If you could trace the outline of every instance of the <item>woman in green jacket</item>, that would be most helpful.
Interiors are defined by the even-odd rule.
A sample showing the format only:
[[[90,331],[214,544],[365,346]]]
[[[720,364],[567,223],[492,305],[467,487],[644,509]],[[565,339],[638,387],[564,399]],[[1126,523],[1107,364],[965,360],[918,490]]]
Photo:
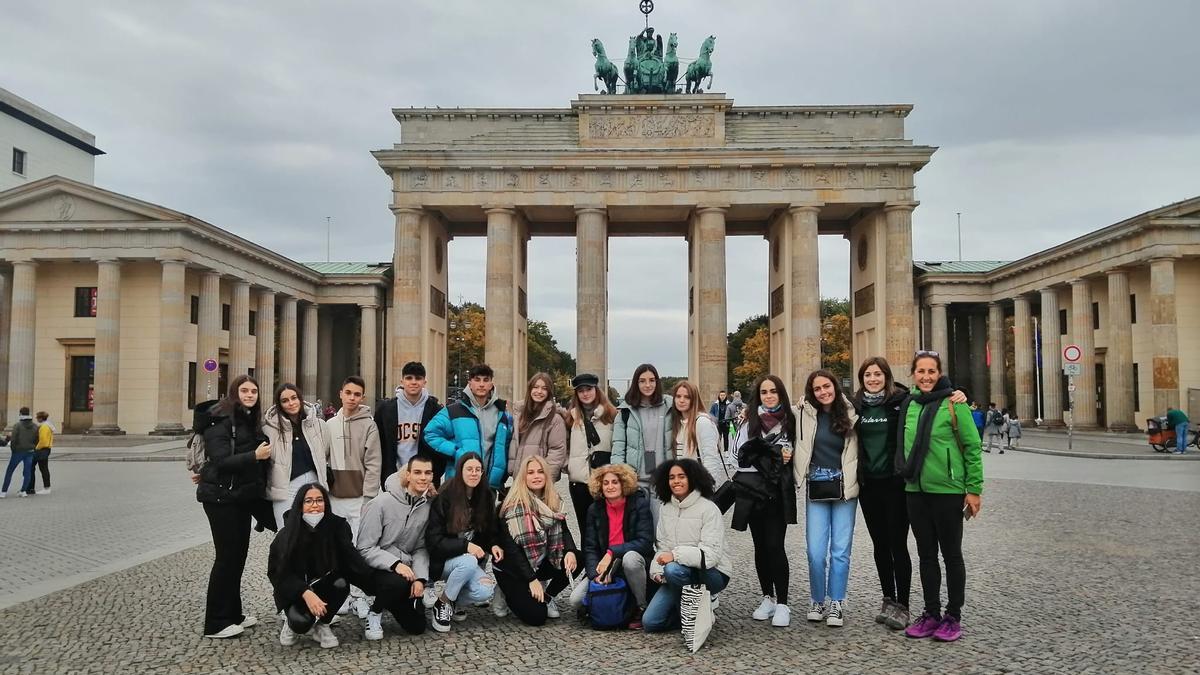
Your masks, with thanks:
[[[954,404],[948,400],[953,391],[948,378],[943,374],[940,356],[936,352],[918,351],[911,364],[915,386],[902,404],[896,463],[899,474],[906,482],[907,511],[917,546],[925,607],[922,616],[906,630],[906,636],[916,638],[932,637],[939,641],[954,641],[961,637],[961,609],[965,599],[966,572],[962,554],[963,521],[980,513],[983,482],[983,468],[980,437],[971,420],[970,409],[964,404]],[[948,600],[943,615],[940,600],[941,571],[938,560],[939,549],[946,566]]]

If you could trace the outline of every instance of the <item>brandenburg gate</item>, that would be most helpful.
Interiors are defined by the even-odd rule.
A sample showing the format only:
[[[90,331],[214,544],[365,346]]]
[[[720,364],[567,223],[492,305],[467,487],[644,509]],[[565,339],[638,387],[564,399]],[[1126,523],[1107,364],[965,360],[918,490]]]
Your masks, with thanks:
[[[904,138],[909,105],[803,106],[739,106],[721,93],[629,95],[583,94],[564,108],[403,108],[392,111],[401,125],[401,142],[373,154],[392,181],[395,222],[394,295],[390,316],[390,385],[398,383],[403,362],[420,359],[429,367],[431,391],[444,391],[447,347],[447,244],[452,237],[486,236],[486,361],[494,368],[501,396],[512,396],[526,381],[527,243],[534,235],[577,237],[577,369],[607,377],[608,237],[676,235],[688,241],[688,373],[707,402],[726,384],[726,236],[759,234],[769,241],[769,260],[734,260],[732,268],[769,264],[770,368],[799,392],[809,371],[821,365],[818,234],[837,234],[850,240],[854,362],[881,353],[893,364],[907,363],[917,342],[911,240],[915,172],[927,163],[935,149]]]

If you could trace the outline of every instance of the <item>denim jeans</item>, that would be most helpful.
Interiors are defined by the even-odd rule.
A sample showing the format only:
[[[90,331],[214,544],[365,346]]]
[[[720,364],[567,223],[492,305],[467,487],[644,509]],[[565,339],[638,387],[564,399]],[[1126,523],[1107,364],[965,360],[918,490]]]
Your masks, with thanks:
[[[805,526],[811,598],[813,602],[822,603],[827,598],[838,601],[846,601],[851,549],[857,510],[857,498],[845,500],[822,502],[806,501],[806,522]]]
[[[706,569],[700,574],[698,569],[672,562],[665,565],[662,585],[650,601],[643,615],[642,621],[645,632],[662,632],[679,625],[679,604],[682,587],[695,583],[698,575],[710,593],[716,594],[725,588],[730,578],[715,568]]]
[[[16,451],[12,451],[10,459],[6,469],[2,488],[2,492],[7,493],[9,489],[13,473],[18,465],[22,466],[22,482],[19,492],[33,492],[33,473],[35,452],[31,451]]]
[[[1177,447],[1177,453],[1185,453],[1188,442],[1189,422],[1183,422],[1175,426]]]
[[[465,600],[471,603],[478,603],[491,600],[495,589],[495,584],[482,582],[487,578],[487,574],[473,555],[464,553],[445,562],[442,576],[446,583],[444,593],[447,598],[453,602],[458,603],[461,596],[465,596]]]

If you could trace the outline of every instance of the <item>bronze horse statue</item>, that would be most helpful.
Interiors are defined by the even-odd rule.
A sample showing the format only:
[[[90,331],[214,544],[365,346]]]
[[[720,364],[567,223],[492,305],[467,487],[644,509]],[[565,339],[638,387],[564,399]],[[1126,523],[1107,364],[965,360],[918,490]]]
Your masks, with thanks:
[[[712,65],[710,57],[715,48],[715,36],[710,35],[702,44],[699,58],[688,66],[686,73],[686,93],[703,93],[699,86],[704,77],[709,77],[709,89],[712,85]]]
[[[597,80],[602,81],[606,87],[605,94],[615,94],[618,77],[617,67],[608,59],[602,42],[598,38],[592,40],[592,53],[596,58],[593,82],[594,89],[598,91]]]
[[[623,65],[625,83],[627,92],[634,81],[637,65],[637,36],[631,36],[629,39],[629,47],[627,55]]]
[[[666,89],[667,93],[676,93],[676,84],[678,80],[679,62],[677,55],[678,38],[676,33],[672,32],[669,36],[666,52],[664,58],[666,66]]]

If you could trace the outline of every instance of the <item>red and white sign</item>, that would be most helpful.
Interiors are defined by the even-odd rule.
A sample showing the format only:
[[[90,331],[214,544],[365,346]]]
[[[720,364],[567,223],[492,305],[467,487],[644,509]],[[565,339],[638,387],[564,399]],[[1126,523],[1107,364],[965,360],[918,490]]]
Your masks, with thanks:
[[[1082,358],[1082,351],[1079,346],[1072,344],[1064,346],[1062,354],[1064,360],[1069,363],[1078,363]]]

